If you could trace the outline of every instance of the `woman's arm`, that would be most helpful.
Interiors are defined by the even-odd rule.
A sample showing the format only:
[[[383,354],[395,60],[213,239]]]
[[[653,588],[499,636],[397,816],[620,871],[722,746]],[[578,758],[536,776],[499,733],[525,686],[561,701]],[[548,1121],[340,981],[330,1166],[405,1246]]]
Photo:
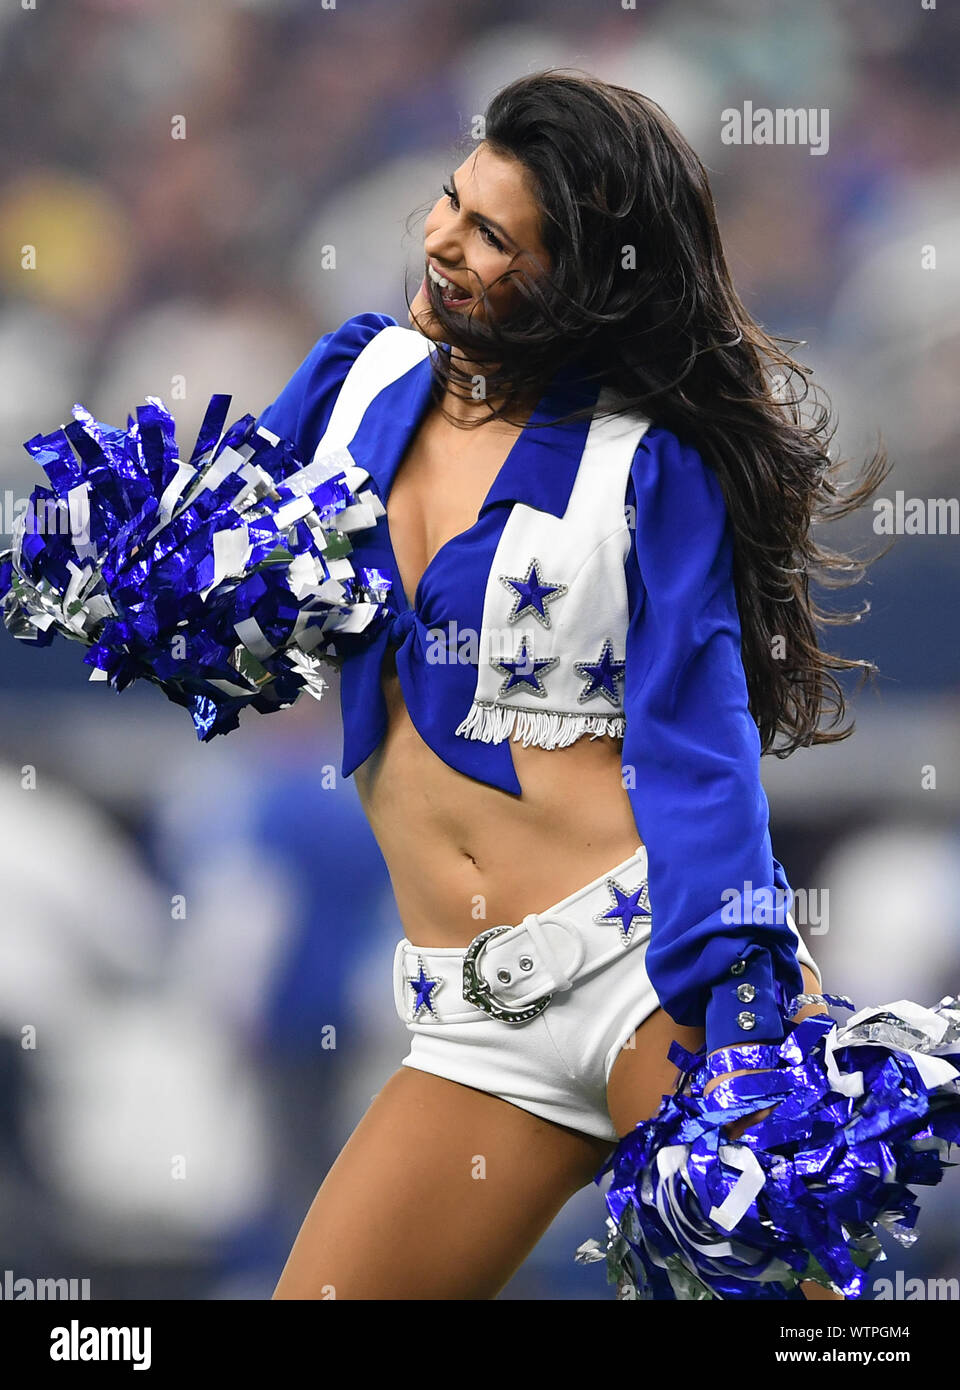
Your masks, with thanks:
[[[803,991],[796,936],[786,919],[785,879],[771,852],[768,803],[759,777],[760,737],[749,708],[733,573],[732,531],[718,480],[696,450],[665,429],[651,427],[638,448],[632,466],[627,502],[635,508],[634,542],[626,564],[631,606],[625,665],[623,770],[638,830],[648,850],[652,933],[646,959],[649,976],[667,1013],[679,1024],[706,1027],[707,1050],[780,1040],[784,1034],[777,984],[791,997]]]
[[[351,366],[366,344],[384,328],[395,325],[395,320],[384,314],[364,313],[347,320],[337,329],[320,337],[277,396],[260,414],[257,424],[294,443],[301,458],[308,464],[325,429],[340,389]]]

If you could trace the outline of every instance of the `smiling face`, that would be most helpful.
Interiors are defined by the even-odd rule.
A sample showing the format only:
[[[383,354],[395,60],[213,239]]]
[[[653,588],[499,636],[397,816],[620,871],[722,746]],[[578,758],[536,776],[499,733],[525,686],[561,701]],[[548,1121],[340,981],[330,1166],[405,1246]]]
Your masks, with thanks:
[[[443,330],[433,315],[427,289],[427,278],[432,279],[448,310],[485,319],[488,312],[497,318],[506,316],[521,297],[513,280],[494,284],[506,271],[523,269],[531,278],[549,268],[549,258],[540,240],[540,210],[522,163],[496,154],[484,142],[454,171],[426,221],[424,246],[426,261],[424,280],[410,306],[409,323],[428,337],[440,340]],[[485,303],[479,297],[485,288],[488,292]]]

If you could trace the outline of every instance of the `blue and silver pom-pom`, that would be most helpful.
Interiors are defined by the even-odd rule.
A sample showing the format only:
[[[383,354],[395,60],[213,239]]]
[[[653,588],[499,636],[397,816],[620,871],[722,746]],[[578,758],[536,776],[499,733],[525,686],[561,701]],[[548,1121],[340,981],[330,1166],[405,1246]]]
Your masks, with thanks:
[[[887,1258],[877,1235],[882,1229],[905,1245],[913,1244],[919,1208],[909,1184],[939,1184],[952,1146],[960,1141],[960,1000],[949,996],[932,1010],[906,1000],[860,1010],[843,1026],[823,1013],[794,1024],[788,1018],[811,1001],[854,1008],[844,996],[802,994],[786,1008],[787,1035],[781,1043],[727,1048],[710,1058],[673,1045],[669,1058],[683,1073],[672,1096],[664,1096],[658,1114],[623,1137],[595,1180],[613,1172],[605,1200],[608,1212],[606,1245],[589,1239],[576,1252],[578,1262],[606,1261],[607,1280],[617,1285],[617,1297],[661,1300],[802,1299],[801,1281],[815,1281],[852,1300],[862,1296],[866,1271],[875,1260]],[[722,1127],[769,1105],[774,1110],[730,1142]],[[721,1082],[705,1097],[704,1089],[710,1079],[741,1068],[772,1068]]]
[[[169,699],[188,708],[202,742],[236,727],[245,706],[264,713],[287,707],[304,691],[318,699],[326,685],[320,673],[322,663],[334,664],[350,645],[369,640],[385,619],[390,579],[370,567],[353,571],[349,533],[375,524],[384,507],[374,492],[361,486],[368,477],[344,449],[303,464],[292,445],[243,416],[223,432],[231,396],[212,396],[189,462],[179,459],[173,418],[158,397],[148,397],[124,430],[103,424],[77,403],[72,423],[23,445],[45,470],[51,486],[34,488],[27,510],[19,517],[11,549],[0,555],[0,598],[6,628],[18,639],[45,647],[59,633],[90,647],[83,660],[119,691],[140,677],[159,684]]]

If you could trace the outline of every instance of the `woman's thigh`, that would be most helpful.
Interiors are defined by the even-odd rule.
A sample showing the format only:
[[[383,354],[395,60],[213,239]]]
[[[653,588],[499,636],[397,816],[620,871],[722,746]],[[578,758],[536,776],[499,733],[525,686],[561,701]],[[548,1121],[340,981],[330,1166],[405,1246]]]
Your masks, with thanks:
[[[275,1299],[492,1299],[504,1287],[569,1198],[594,1177],[613,1145],[543,1119],[487,1093],[413,1068],[401,1067],[382,1087],[329,1171],[306,1216],[273,1295]]]
[[[634,1129],[637,1124],[653,1117],[659,1109],[662,1096],[673,1092],[680,1078],[680,1072],[667,1058],[671,1042],[675,1040],[689,1051],[696,1051],[704,1042],[703,1029],[679,1026],[661,1009],[656,1009],[633,1034],[615,1059],[607,1084],[607,1100],[610,1116],[618,1135],[622,1136]]]

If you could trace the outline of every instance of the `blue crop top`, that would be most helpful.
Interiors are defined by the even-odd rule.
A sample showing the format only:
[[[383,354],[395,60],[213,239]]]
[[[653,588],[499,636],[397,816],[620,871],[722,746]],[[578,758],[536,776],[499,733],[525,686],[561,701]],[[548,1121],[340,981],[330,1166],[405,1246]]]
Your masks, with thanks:
[[[597,692],[622,710],[622,760],[624,783],[647,856],[652,924],[645,965],[663,1008],[680,1025],[705,1026],[708,1049],[783,1038],[782,1004],[804,988],[798,959],[814,964],[787,912],[791,895],[782,867],[772,855],[768,803],[759,777],[760,735],[749,710],[732,569],[732,539],[721,487],[696,450],[662,427],[649,427],[633,453],[619,511],[636,519],[623,565],[628,609],[623,662],[601,651],[602,631],[577,654],[585,691]],[[510,794],[521,795],[507,738],[458,734],[471,707],[478,677],[476,661],[431,662],[427,645],[436,629],[482,630],[484,595],[494,556],[515,505],[562,518],[574,490],[590,420],[521,433],[489,490],[474,525],[445,543],[429,563],[411,600],[402,590],[385,516],[353,537],[352,564],[375,567],[393,581],[388,601],[393,617],[372,642],[360,643],[343,660],[340,677],[344,776],[349,776],[380,745],[388,723],[380,670],[386,644],[394,645],[398,677],[411,720],[424,741],[449,767]],[[320,338],[258,423],[294,442],[305,462],[314,455],[349,369],[372,338],[397,322],[386,315],[364,312]],[[354,462],[367,471],[383,504],[406,448],[430,401],[431,367],[426,356],[374,396],[348,446]],[[583,403],[582,385],[566,370],[551,381],[530,423],[547,422]],[[535,570],[512,598],[549,627],[551,575]],[[549,675],[511,677],[509,663],[497,671],[549,702]]]

